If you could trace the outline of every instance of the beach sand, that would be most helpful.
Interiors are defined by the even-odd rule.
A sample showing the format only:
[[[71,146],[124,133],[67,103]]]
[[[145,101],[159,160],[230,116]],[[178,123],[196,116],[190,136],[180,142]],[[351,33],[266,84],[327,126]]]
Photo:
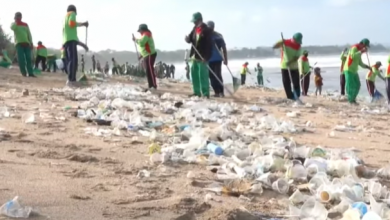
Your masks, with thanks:
[[[13,117],[0,119],[0,128],[5,129],[5,134],[0,136],[0,203],[4,203],[18,195],[22,200],[23,204],[34,208],[41,214],[33,219],[73,220],[128,219],[255,219],[242,210],[282,214],[288,212],[285,202],[287,196],[279,195],[271,191],[267,191],[252,202],[244,201],[232,196],[214,196],[215,200],[204,204],[206,192],[201,188],[202,182],[210,182],[216,179],[215,174],[208,171],[201,165],[178,164],[166,165],[150,165],[147,153],[148,141],[141,138],[137,142],[129,135],[112,138],[104,138],[85,134],[83,128],[93,126],[71,115],[72,110],[64,111],[65,106],[77,107],[78,103],[48,90],[54,87],[60,88],[64,86],[66,75],[61,73],[53,74],[45,73],[37,78],[26,78],[21,76],[16,69],[6,70],[0,68],[0,85],[1,107],[5,105],[12,109]],[[271,114],[278,118],[284,118],[292,121],[298,126],[304,127],[308,120],[314,125],[305,132],[294,134],[282,134],[286,137],[293,137],[299,145],[320,146],[332,148],[348,148],[353,147],[360,151],[357,155],[373,167],[380,167],[390,162],[389,147],[390,137],[387,133],[389,114],[380,115],[364,114],[360,112],[361,107],[351,107],[345,103],[328,100],[322,97],[303,97],[302,101],[313,104],[312,108],[293,108],[289,105],[283,106],[265,102],[268,98],[281,99],[285,97],[284,92],[259,89],[242,88],[236,94],[239,105],[248,105],[257,104],[267,111],[255,114]],[[190,83],[164,83],[161,87],[159,93],[167,92],[185,95],[191,94]],[[374,128],[375,132],[364,131],[348,132],[335,132],[335,137],[328,136],[335,125],[349,122],[354,126],[363,126],[367,128]],[[40,119],[38,109],[46,109],[58,115],[64,115],[67,120],[62,122]],[[26,124],[20,119],[30,112],[35,112],[36,124]],[[138,172],[145,169],[153,173],[150,178],[137,178]],[[191,183],[186,176],[189,170],[195,174],[198,185]],[[301,115],[295,118],[286,118],[286,112],[299,110]],[[217,99],[222,102],[232,102],[232,98]],[[319,112],[318,107],[328,109],[329,113]],[[22,90],[29,90],[29,95],[23,96]],[[112,79],[111,84],[123,79]]]

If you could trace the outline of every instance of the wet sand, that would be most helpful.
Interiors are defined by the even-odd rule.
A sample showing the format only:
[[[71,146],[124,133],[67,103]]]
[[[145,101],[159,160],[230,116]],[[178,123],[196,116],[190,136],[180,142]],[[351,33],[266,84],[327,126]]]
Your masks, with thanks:
[[[0,128],[5,129],[0,135],[0,165],[1,169],[0,194],[0,203],[4,203],[17,195],[21,197],[23,204],[34,207],[41,215],[31,219],[80,220],[125,219],[254,219],[243,210],[266,213],[283,214],[288,212],[284,196],[268,191],[251,202],[240,200],[236,197],[214,195],[215,201],[204,203],[206,192],[199,184],[191,184],[186,175],[191,170],[195,174],[197,182],[210,182],[216,179],[215,175],[207,170],[201,165],[186,164],[150,165],[147,153],[148,141],[141,138],[135,142],[131,133],[117,137],[105,138],[85,134],[83,128],[93,126],[71,115],[72,110],[64,111],[65,106],[77,107],[78,103],[50,90],[52,87],[63,88],[67,75],[46,73],[38,78],[24,78],[14,69],[8,70],[0,69],[0,106],[9,106],[12,117],[0,119]],[[307,130],[296,134],[282,134],[286,137],[293,137],[299,145],[318,146],[333,148],[355,148],[360,151],[357,155],[373,167],[379,167],[389,163],[390,159],[389,150],[390,137],[387,133],[389,114],[375,115],[360,112],[361,107],[352,107],[345,103],[332,101],[322,97],[302,97],[303,102],[311,103],[313,107],[292,108],[291,105],[280,105],[267,102],[270,98],[281,100],[285,97],[282,91],[242,88],[236,94],[236,99],[229,98],[217,99],[221,102],[231,102],[236,100],[239,105],[248,105],[257,104],[267,111],[259,115],[271,114],[278,118],[284,118],[292,121],[297,125]],[[181,95],[191,94],[190,83],[162,83],[158,93],[168,92]],[[349,132],[334,132],[334,138],[328,135],[337,124],[344,125],[349,122],[357,127],[376,130]],[[39,117],[39,109],[52,111],[56,117],[64,116],[67,121],[51,120]],[[36,120],[36,124],[25,124],[21,118],[34,111]],[[137,178],[138,172],[145,169],[153,173],[150,178]],[[291,119],[285,115],[290,111],[300,111],[300,116]],[[112,79],[109,83],[123,82],[131,84],[133,82],[121,79]],[[22,90],[29,90],[29,95],[23,97]],[[312,121],[313,127],[305,127],[307,121]],[[329,112],[319,111],[318,108],[326,108]]]

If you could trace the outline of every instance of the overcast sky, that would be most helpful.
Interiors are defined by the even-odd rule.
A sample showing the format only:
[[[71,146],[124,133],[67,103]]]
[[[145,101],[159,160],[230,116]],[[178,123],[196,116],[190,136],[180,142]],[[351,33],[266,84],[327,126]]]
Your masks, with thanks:
[[[135,50],[130,34],[135,33],[140,23],[147,23],[154,35],[156,47],[161,50],[168,50],[183,49],[189,47],[184,41],[184,36],[189,33],[193,25],[190,21],[193,13],[198,11],[202,13],[205,21],[211,20],[215,22],[216,28],[225,38],[228,48],[267,46],[271,45],[280,38],[280,34],[282,30],[286,38],[291,36],[295,32],[303,32],[303,45],[321,45],[354,43],[365,37],[369,38],[373,42],[390,44],[390,31],[389,27],[390,17],[390,0],[244,0],[200,0],[194,1],[168,0],[80,0],[72,2],[67,0],[10,0],[0,8],[0,22],[6,31],[10,31],[9,27],[13,19],[15,12],[20,11],[23,15],[23,20],[29,24],[35,45],[40,39],[47,47],[60,48],[62,43],[62,25],[65,17],[67,6],[72,3],[76,5],[78,13],[78,22],[88,20],[90,24],[88,31],[88,44],[93,51],[109,49],[120,50]],[[85,42],[85,28],[79,28],[79,39]]]

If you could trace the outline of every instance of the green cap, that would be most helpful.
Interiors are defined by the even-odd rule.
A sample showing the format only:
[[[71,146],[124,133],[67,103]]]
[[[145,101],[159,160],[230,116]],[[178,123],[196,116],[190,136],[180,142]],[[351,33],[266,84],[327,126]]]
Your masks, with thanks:
[[[299,31],[297,34],[296,32],[293,36],[294,41],[298,43],[298,44],[302,44],[302,40],[303,36],[302,35]]]
[[[140,24],[138,30],[138,32],[143,31],[147,31],[148,30],[148,26],[145,24]]]
[[[375,65],[377,66],[381,66],[383,64],[379,61],[377,61]]]
[[[192,15],[192,19],[191,22],[195,22],[201,19],[202,19],[202,14],[199,12],[197,12]]]
[[[307,56],[308,52],[307,50],[303,50],[303,53],[301,54],[306,54]]]
[[[370,47],[370,43],[369,39],[365,38],[361,40],[360,43],[361,44],[365,45],[366,47]]]

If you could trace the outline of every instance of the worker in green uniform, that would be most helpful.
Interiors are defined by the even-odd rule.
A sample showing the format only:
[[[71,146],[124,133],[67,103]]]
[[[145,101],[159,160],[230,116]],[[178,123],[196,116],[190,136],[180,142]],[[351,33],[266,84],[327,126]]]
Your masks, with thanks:
[[[298,63],[299,67],[298,67],[301,83],[301,87],[302,95],[307,97],[310,84],[311,67],[309,62],[308,55],[308,51],[306,50],[304,50],[301,57],[299,58]]]
[[[342,52],[340,58],[341,62],[340,75],[340,92],[343,97],[345,94],[345,75],[343,70],[345,62],[347,58],[347,54],[348,48],[345,48]]]
[[[366,38],[361,40],[358,44],[353,45],[349,51],[343,68],[346,81],[346,92],[348,96],[348,102],[355,105],[357,104],[356,99],[360,90],[361,85],[358,73],[359,66],[367,69],[371,70],[370,66],[363,63],[361,58],[362,54],[366,52],[370,46],[370,41]]]
[[[57,57],[55,54],[49,54],[47,57],[47,66],[48,64],[47,71],[50,72],[55,72],[57,71],[57,67],[56,63]]]
[[[213,45],[212,38],[212,33],[208,26],[203,22],[203,18],[201,12],[197,12],[193,14],[191,21],[195,24],[189,35],[185,36],[185,41],[190,44],[191,44],[190,59],[192,63],[191,68],[191,76],[193,88],[193,96],[203,97],[210,98],[209,76],[208,61],[212,54]]]
[[[11,66],[12,62],[8,56],[8,55],[6,50],[2,50],[1,52],[2,56],[0,56],[0,67],[9,68]]]
[[[23,76],[36,77],[33,73],[32,58],[32,51],[34,47],[32,42],[32,36],[28,24],[22,21],[22,13],[16,12],[14,19],[14,23],[12,23],[11,28],[14,34],[15,44],[17,55],[18,62],[20,71]]]
[[[47,49],[42,43],[40,40],[36,49],[37,52],[35,62],[35,68],[38,69],[39,65],[40,63],[43,71],[47,70],[46,69],[47,53],[48,55]]]
[[[384,82],[385,80],[385,78],[381,75],[380,70],[381,65],[382,67],[382,63],[379,61],[377,61],[371,68],[371,70],[369,70],[366,76],[366,83],[368,92],[371,98],[371,102],[376,101],[374,100],[378,99],[383,96],[376,90],[375,81],[377,76],[383,80]]]
[[[259,86],[264,86],[263,75],[263,69],[260,65],[260,63],[257,63],[257,66],[255,68],[255,72],[257,72],[257,82]]]

